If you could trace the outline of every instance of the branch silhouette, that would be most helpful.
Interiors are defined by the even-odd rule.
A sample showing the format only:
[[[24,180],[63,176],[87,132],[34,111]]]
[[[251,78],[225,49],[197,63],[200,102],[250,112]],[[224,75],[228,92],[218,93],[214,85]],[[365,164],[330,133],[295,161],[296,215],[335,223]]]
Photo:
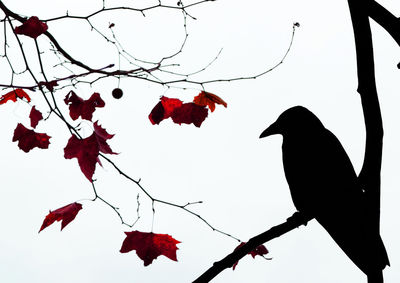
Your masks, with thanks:
[[[86,82],[92,84],[104,78],[115,77],[119,81],[121,76],[139,79],[160,84],[167,87],[178,83],[193,84],[204,90],[204,85],[217,82],[226,82],[249,79],[254,79],[270,72],[282,64],[290,51],[298,24],[293,24],[290,41],[287,48],[277,63],[271,67],[251,76],[235,77],[224,79],[215,79],[207,81],[191,81],[190,76],[203,72],[217,59],[220,53],[209,63],[199,70],[185,74],[169,71],[167,67],[175,67],[180,65],[163,62],[176,57],[184,48],[188,34],[186,26],[186,18],[193,18],[186,9],[215,0],[206,0],[194,2],[185,6],[179,1],[175,7],[161,4],[152,4],[146,8],[120,7],[105,7],[103,2],[103,7],[88,15],[82,16],[67,15],[44,20],[44,22],[54,22],[69,19],[87,21],[93,31],[98,33],[104,39],[115,46],[118,52],[118,60],[122,57],[129,63],[130,69],[122,70],[119,62],[118,66],[111,64],[104,64],[102,68],[97,68],[77,59],[71,54],[55,39],[57,34],[47,31],[43,32],[43,39],[51,45],[50,51],[59,59],[60,63],[54,66],[64,66],[71,75],[53,76],[53,69],[46,65],[47,58],[44,48],[39,44],[41,40],[34,39],[35,48],[29,53],[29,45],[24,45],[23,40],[15,31],[15,27],[20,23],[25,23],[29,19],[11,10],[0,0],[0,10],[4,15],[4,19],[0,20],[4,25],[4,55],[0,55],[6,59],[11,70],[11,82],[7,84],[0,84],[0,87],[9,88],[19,88],[34,91],[38,90],[45,101],[48,109],[48,115],[45,120],[55,116],[65,125],[71,135],[76,136],[79,140],[83,139],[79,132],[79,125],[73,125],[62,112],[55,97],[56,92],[64,88],[74,87],[79,83],[86,81],[77,80],[95,75],[95,79]],[[183,19],[184,38],[174,52],[163,57],[158,61],[144,61],[136,58],[129,54],[117,38],[112,29],[114,24],[110,23],[108,27],[111,31],[113,40],[103,34],[90,22],[91,18],[97,15],[117,10],[128,10],[134,13],[139,12],[143,14],[148,10],[159,9],[172,9],[182,13]],[[192,205],[202,203],[201,201],[191,202],[180,204],[157,198],[140,184],[141,179],[136,180],[120,168],[111,159],[100,153],[99,156],[105,160],[123,177],[129,180],[151,201],[153,215],[154,217],[156,203],[174,207],[193,216],[208,226],[211,230],[222,234],[240,242],[238,238],[219,229],[199,214],[190,209]],[[104,198],[97,191],[93,179],[91,185],[95,198],[84,200],[100,201],[114,211],[124,226],[133,227],[140,217],[139,212],[140,204],[137,200],[137,207],[138,211],[136,219],[132,223],[128,223],[120,212],[118,207]],[[9,43],[12,39],[6,36],[10,34],[16,39],[16,48],[12,49],[20,54],[20,58],[23,63],[23,71],[17,72],[14,68],[13,58],[6,52],[12,48]],[[14,78],[26,72],[32,80],[32,85],[23,86],[14,84]],[[172,75],[177,79],[165,80],[159,79],[151,73],[156,71]],[[71,70],[64,65],[78,66],[84,70]],[[39,72],[35,72],[34,63],[37,62]],[[54,87],[48,88],[52,83]],[[142,67],[142,65],[151,67]]]
[[[264,75],[272,71],[281,65],[290,51],[298,24],[294,23],[289,45],[286,51],[280,60],[271,67],[264,67],[263,70],[255,74],[242,76],[236,76],[228,78],[218,78],[206,80],[198,80],[192,79],[194,75],[204,71],[212,64],[207,64],[207,66],[198,70],[187,73],[181,73],[171,70],[180,65],[170,61],[183,52],[189,35],[187,27],[187,18],[196,19],[188,13],[188,9],[196,6],[215,1],[216,0],[202,0],[187,5],[179,4],[176,6],[165,5],[161,3],[143,8],[127,7],[123,6],[113,7],[103,7],[85,16],[65,15],[43,20],[43,22],[61,21],[67,19],[82,20],[87,22],[92,30],[99,34],[105,41],[114,45],[118,52],[118,64],[105,64],[100,68],[92,66],[82,60],[78,59],[63,47],[51,31],[44,31],[43,36],[47,37],[53,48],[54,54],[62,58],[59,66],[69,65],[81,68],[85,71],[78,73],[75,71],[69,76],[65,76],[50,80],[53,82],[62,82],[67,80],[71,80],[71,85],[75,86],[80,83],[86,83],[91,85],[103,79],[111,77],[122,78],[132,78],[137,79],[167,87],[181,88],[185,89],[188,85],[203,89],[206,84],[255,79]],[[91,22],[91,18],[95,16],[112,11],[125,10],[134,13],[142,13],[145,17],[145,12],[154,9],[167,9],[174,10],[182,13],[184,35],[181,43],[171,54],[167,54],[158,60],[150,61],[137,58],[128,53],[123,47],[113,31],[113,23],[109,27],[113,38],[107,36],[103,33]],[[29,19],[24,17],[8,8],[1,0],[0,2],[0,8],[7,17],[0,22],[13,20],[23,23]],[[36,86],[18,86],[20,88],[34,90],[41,87],[36,81]],[[121,59],[124,59],[130,66],[130,68],[121,69]],[[95,77],[89,81],[82,81],[77,79],[91,75]],[[0,86],[7,88],[16,88],[16,85],[0,83]],[[56,89],[59,90],[66,86],[61,86]],[[13,75],[16,74],[13,70]],[[218,58],[219,55],[212,62]]]
[[[381,193],[380,182],[380,177],[382,157],[383,137],[383,127],[378,95],[376,87],[375,76],[372,38],[369,20],[370,10],[357,0],[349,0],[348,2],[352,21],[356,48],[357,62],[358,87],[357,90],[361,97],[361,102],[363,110],[366,133],[366,140],[364,160],[359,179],[365,191],[366,198],[367,212],[371,227],[379,234],[380,222],[380,197]],[[393,18],[390,13],[381,8],[376,8],[373,13],[374,17],[384,24],[384,28],[389,32],[393,32],[394,25],[390,23]],[[383,283],[383,276],[381,272],[380,274],[368,276],[368,283]],[[371,246],[371,257],[377,257],[379,253],[377,246]],[[391,33],[398,43],[395,33]]]
[[[297,212],[293,216],[288,218],[286,222],[275,226],[264,232],[252,238],[246,243],[242,246],[236,249],[236,250],[219,261],[213,263],[212,267],[211,267],[197,278],[193,283],[200,283],[209,282],[225,269],[230,268],[238,261],[256,248],[260,245],[273,239],[281,236],[302,225],[306,225],[312,218],[305,218],[301,217]]]
[[[400,34],[399,30],[400,26],[400,20],[389,11],[385,8],[375,1],[367,1],[368,5],[368,15],[377,23],[388,32],[397,43],[399,46],[400,44]]]

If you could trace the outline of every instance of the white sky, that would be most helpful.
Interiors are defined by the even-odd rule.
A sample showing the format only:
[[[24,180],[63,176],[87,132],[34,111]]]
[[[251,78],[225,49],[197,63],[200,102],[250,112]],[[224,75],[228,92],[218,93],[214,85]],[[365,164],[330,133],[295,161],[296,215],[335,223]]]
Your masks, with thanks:
[[[361,106],[356,87],[355,55],[352,29],[346,1],[256,1],[220,0],[190,9],[199,20],[188,22],[189,36],[185,51],[180,59],[184,70],[195,70],[210,62],[222,47],[222,55],[200,78],[220,78],[251,75],[273,66],[280,60],[289,44],[293,21],[301,22],[292,49],[284,64],[269,74],[257,80],[207,85],[205,89],[222,97],[229,104],[227,109],[220,106],[205,121],[200,129],[186,125],[178,126],[169,121],[153,127],[147,116],[162,94],[191,102],[199,87],[185,91],[165,88],[136,80],[121,80],[125,95],[120,101],[111,98],[111,90],[118,84],[115,79],[96,84],[91,89],[83,85],[75,91],[86,99],[94,92],[100,92],[107,106],[95,112],[95,118],[115,137],[109,142],[113,150],[122,154],[111,157],[124,172],[137,179],[142,177],[142,184],[154,197],[181,204],[201,200],[205,203],[191,207],[213,225],[244,240],[286,220],[294,211],[282,166],[280,137],[259,140],[258,136],[284,109],[301,104],[312,110],[341,141],[358,171],[362,164],[364,140]],[[204,223],[181,210],[157,204],[153,232],[171,234],[179,242],[178,263],[161,256],[146,268],[135,253],[120,254],[119,250],[128,228],[120,225],[117,215],[101,202],[82,201],[83,207],[74,221],[61,232],[59,222],[37,233],[48,210],[58,208],[72,202],[93,197],[91,186],[79,169],[76,159],[65,160],[62,153],[70,134],[54,116],[38,125],[37,132],[47,132],[52,138],[49,150],[35,149],[26,154],[10,141],[18,121],[28,126],[29,106],[21,102],[14,104],[10,102],[1,106],[0,172],[2,177],[0,210],[2,229],[0,244],[0,281],[9,283],[20,282],[42,283],[51,282],[136,282],[191,282],[216,261],[232,251],[238,243],[210,230]],[[236,270],[225,270],[212,282],[331,282],[366,283],[366,277],[342,252],[318,224],[314,221],[267,244],[272,261],[249,257],[241,260]],[[372,23],[376,60],[377,82],[383,115],[385,132],[382,177],[381,233],[387,248],[392,266],[385,270],[385,282],[398,282],[400,278],[400,250],[398,221],[400,140],[399,127],[399,71],[395,66],[400,60],[399,46],[380,27]],[[179,13],[158,9],[145,17],[128,14],[108,14],[95,23],[105,29],[110,21],[116,23],[115,30],[128,51],[143,59],[156,59],[176,49],[182,36],[182,23]],[[49,30],[76,57],[98,67],[117,62],[115,49],[89,30],[86,22],[65,21],[49,24]],[[96,167],[97,189],[103,197],[119,207],[128,221],[135,218],[137,188],[119,176],[111,166],[103,162],[104,168]],[[94,10],[94,4],[102,1],[9,1],[3,1],[17,13],[45,18],[64,14],[66,10],[73,14]],[[144,194],[140,194],[140,220],[133,230],[150,231],[152,222],[151,204]],[[400,2],[387,0],[380,2],[397,16],[400,12]],[[42,111],[47,111],[39,93],[30,93],[34,104]],[[1,83],[10,81],[6,61],[0,63]],[[62,100],[68,92],[66,88],[57,93],[58,103],[67,116],[67,109]],[[39,45],[46,47],[46,40],[39,38]],[[22,79],[19,83],[29,85],[31,81]],[[25,47],[32,43],[25,39]]]

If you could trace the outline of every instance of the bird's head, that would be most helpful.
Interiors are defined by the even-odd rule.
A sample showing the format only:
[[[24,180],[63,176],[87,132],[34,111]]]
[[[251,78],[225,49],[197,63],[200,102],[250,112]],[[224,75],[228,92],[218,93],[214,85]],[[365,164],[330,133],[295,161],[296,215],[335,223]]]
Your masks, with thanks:
[[[280,134],[285,137],[291,135],[302,135],[306,134],[310,132],[314,132],[320,129],[324,129],[323,125],[316,115],[315,115],[310,111],[306,108],[301,106],[296,106],[286,110],[279,116],[277,120],[261,133],[260,138],[261,138],[276,134]]]

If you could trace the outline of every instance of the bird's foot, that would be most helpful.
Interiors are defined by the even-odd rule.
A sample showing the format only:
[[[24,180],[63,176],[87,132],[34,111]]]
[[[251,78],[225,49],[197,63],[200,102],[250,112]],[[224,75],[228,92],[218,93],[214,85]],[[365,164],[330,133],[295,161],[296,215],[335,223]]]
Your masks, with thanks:
[[[287,222],[290,223],[295,223],[301,225],[307,225],[308,221],[310,221],[313,217],[308,216],[302,213],[297,211],[293,215],[288,218],[287,217]]]

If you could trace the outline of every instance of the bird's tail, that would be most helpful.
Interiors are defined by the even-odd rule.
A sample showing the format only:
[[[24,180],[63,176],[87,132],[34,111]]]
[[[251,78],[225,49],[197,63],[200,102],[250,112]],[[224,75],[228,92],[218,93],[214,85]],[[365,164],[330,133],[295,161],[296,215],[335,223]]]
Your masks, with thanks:
[[[383,274],[382,270],[377,270],[379,271],[369,273],[367,276],[368,278],[368,283],[384,283]]]

